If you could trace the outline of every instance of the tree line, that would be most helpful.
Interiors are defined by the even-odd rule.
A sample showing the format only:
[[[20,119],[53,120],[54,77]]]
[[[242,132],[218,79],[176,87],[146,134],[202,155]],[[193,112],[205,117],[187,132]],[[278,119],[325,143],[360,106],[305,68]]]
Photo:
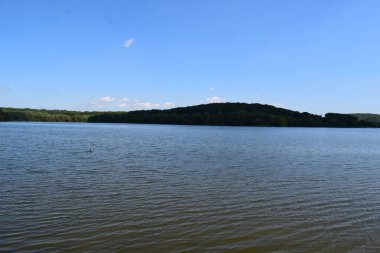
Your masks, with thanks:
[[[10,108],[0,108],[0,121],[29,121],[52,122],[88,122],[89,117],[96,114],[95,112],[80,112],[76,111],[56,110],[43,110],[24,108],[26,109]]]
[[[213,104],[201,105],[163,110],[150,110],[126,112],[110,112],[94,115],[89,117],[89,122],[120,123],[139,123],[162,124],[222,125],[239,126],[267,126],[290,127],[379,127],[375,123],[359,120],[354,116],[346,114],[328,113],[324,117],[304,112],[302,113],[272,106],[270,105],[238,103],[217,103]]]
[[[108,123],[136,123],[159,124],[201,125],[254,126],[298,127],[379,127],[380,123],[357,119],[354,115],[333,113],[327,113],[324,117],[304,112],[303,113],[276,107],[271,105],[238,103],[215,103],[209,104],[183,107],[165,110],[145,110],[126,112],[82,112],[59,110],[42,110],[26,109],[4,108],[0,112],[0,121],[35,121],[58,122],[77,122]]]

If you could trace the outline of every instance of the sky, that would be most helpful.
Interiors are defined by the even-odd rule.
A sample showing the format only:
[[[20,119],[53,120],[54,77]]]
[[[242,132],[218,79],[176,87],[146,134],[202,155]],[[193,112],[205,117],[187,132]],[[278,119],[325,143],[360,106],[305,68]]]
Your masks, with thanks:
[[[280,107],[319,114],[330,112],[361,112],[380,113],[380,1],[376,0],[196,0],[141,0],[137,1],[117,0],[0,0],[0,107],[36,108],[101,111],[112,110],[161,109],[215,102],[238,102],[271,104]]]

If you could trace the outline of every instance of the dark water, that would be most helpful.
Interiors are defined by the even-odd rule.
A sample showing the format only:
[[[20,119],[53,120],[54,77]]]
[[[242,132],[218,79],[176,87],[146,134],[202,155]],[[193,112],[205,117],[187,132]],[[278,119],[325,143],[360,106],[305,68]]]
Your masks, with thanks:
[[[380,129],[271,128],[96,124],[0,123],[0,252],[211,252],[380,252]]]

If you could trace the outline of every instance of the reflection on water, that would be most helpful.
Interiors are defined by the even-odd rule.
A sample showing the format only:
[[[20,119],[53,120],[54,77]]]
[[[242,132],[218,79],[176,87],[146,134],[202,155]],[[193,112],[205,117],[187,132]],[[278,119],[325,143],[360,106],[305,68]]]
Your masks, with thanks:
[[[0,252],[27,252],[195,252],[380,252],[380,129],[330,129],[178,126],[113,124],[28,123],[0,123]]]

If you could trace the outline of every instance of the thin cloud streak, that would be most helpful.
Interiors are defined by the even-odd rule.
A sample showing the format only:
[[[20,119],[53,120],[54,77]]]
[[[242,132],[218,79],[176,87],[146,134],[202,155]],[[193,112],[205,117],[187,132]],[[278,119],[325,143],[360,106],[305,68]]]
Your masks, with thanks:
[[[133,38],[129,38],[131,39],[127,39],[124,43],[123,46],[124,48],[128,48],[134,44],[135,43],[135,39]]]

